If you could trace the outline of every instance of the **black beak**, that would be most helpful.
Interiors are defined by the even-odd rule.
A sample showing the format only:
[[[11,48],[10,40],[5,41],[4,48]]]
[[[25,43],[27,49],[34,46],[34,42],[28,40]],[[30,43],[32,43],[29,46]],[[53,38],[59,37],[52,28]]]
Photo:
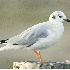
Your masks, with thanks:
[[[65,21],[70,22],[70,20],[68,19],[64,19]]]

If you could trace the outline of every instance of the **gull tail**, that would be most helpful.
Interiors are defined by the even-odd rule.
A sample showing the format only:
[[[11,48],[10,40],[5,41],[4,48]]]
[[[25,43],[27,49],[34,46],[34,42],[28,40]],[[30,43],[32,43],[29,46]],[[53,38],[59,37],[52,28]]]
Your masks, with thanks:
[[[9,50],[14,50],[23,48],[23,46],[21,45],[19,45],[15,43],[16,41],[17,40],[21,38],[18,36],[19,37],[15,36],[15,37],[8,39],[4,40],[0,40],[0,44],[5,44],[6,46],[0,48],[0,51]]]
[[[0,51],[9,50],[13,50],[22,49],[22,46],[20,45],[13,45],[9,44],[5,46],[0,48]]]

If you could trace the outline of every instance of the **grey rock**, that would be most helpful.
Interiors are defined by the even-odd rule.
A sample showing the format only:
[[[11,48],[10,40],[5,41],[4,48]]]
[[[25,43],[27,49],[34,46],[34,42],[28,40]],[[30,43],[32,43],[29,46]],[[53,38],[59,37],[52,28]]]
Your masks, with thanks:
[[[22,62],[13,62],[13,69],[70,69],[70,63],[64,62],[50,62],[46,63],[42,62],[44,63],[40,62],[29,61],[26,61]]]

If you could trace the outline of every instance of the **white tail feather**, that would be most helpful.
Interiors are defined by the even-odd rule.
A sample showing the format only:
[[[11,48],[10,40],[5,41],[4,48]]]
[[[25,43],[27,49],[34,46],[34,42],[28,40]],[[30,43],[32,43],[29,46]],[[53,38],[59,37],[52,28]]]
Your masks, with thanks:
[[[7,45],[5,46],[0,48],[0,51],[8,50],[12,50],[21,49],[22,47],[23,46],[13,45]]]
[[[2,47],[1,46],[0,51],[9,50],[14,49],[9,46],[3,46],[5,47]]]

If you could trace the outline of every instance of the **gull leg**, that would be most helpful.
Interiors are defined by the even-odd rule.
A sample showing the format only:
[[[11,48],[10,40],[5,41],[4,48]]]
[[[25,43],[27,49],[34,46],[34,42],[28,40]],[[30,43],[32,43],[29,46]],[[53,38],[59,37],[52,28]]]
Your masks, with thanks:
[[[41,51],[34,51],[37,57],[38,58],[39,58],[41,62],[43,62],[40,52]]]

